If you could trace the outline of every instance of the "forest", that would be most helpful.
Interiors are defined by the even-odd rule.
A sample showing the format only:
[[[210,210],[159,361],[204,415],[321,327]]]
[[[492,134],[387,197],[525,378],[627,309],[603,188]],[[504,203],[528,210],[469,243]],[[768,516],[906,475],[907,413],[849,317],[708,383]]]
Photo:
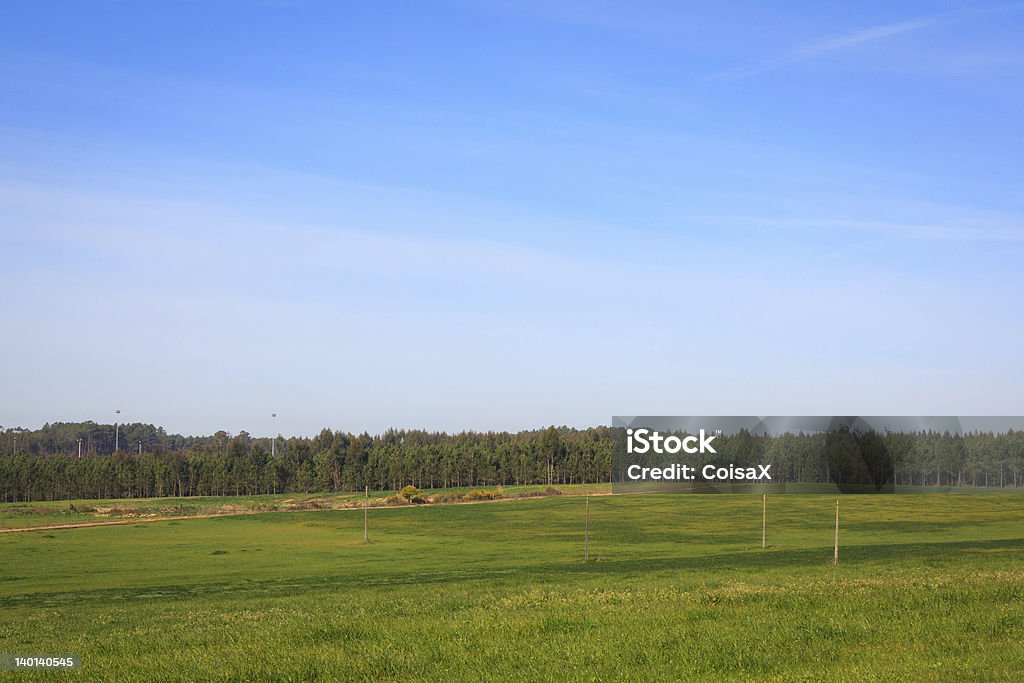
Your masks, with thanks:
[[[408,484],[424,489],[475,486],[598,483],[613,479],[625,442],[622,431],[608,427],[578,429],[559,427],[517,432],[464,432],[455,434],[393,429],[376,436],[324,429],[314,437],[256,438],[244,431],[234,435],[221,431],[209,436],[180,436],[149,424],[131,423],[117,426],[89,422],[48,424],[38,430],[0,429],[0,502],[41,500],[353,491],[367,486],[374,490],[397,490]],[[951,434],[947,433],[793,434],[758,436],[744,431],[719,438],[716,460],[744,467],[771,463],[774,482],[859,482],[905,486],[957,486],[1024,487],[1024,432]]]
[[[408,484],[427,489],[466,486],[608,482],[614,437],[612,428],[598,427],[582,430],[563,428],[518,432],[467,432],[451,434],[410,430],[391,430],[376,436],[323,429],[316,437],[254,438],[244,431],[232,436],[222,430],[211,436],[191,437],[169,434],[154,425],[128,424],[116,426],[87,423],[51,423],[36,431],[6,429],[0,435],[0,501],[214,495],[242,495],[299,492],[399,489]]]

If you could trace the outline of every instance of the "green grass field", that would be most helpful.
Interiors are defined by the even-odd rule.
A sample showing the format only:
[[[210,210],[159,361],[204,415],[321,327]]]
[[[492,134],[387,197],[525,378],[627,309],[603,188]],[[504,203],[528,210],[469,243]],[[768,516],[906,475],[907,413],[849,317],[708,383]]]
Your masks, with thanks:
[[[762,551],[760,496],[604,496],[590,497],[591,561],[583,562],[583,497],[563,496],[462,505],[381,508],[370,510],[370,544],[363,543],[363,514],[357,510],[300,511],[0,534],[0,653],[82,655],[81,671],[56,674],[0,672],[3,681],[45,677],[93,680],[404,680],[413,679],[648,680],[696,678],[806,680],[1020,680],[1024,672],[1024,495],[850,496],[842,498],[841,563],[831,567],[835,498],[806,495],[768,497],[768,548]]]

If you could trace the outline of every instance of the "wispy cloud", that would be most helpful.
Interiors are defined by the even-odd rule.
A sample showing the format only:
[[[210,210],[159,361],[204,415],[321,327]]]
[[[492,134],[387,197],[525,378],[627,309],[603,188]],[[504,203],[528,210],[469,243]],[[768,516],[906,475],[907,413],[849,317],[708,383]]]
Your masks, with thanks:
[[[819,40],[795,47],[783,55],[720,72],[714,76],[714,80],[725,81],[736,81],[785,67],[875,42],[914,32],[938,23],[940,17],[928,16],[899,22],[875,26],[848,33]]]
[[[820,41],[796,50],[794,55],[804,57],[808,57],[856,46],[865,43],[918,30],[936,23],[936,17],[924,17],[918,19],[873,27],[841,36],[834,37]]]
[[[687,223],[749,231],[773,230],[814,231],[830,231],[834,234],[863,232],[899,239],[913,240],[920,243],[938,241],[980,242],[998,244],[1002,246],[1024,243],[1024,220],[1018,215],[1000,215],[979,213],[975,215],[951,206],[942,206],[942,210],[955,215],[953,220],[928,219],[916,221],[830,216],[799,216],[777,217],[749,215],[690,215],[680,218]]]

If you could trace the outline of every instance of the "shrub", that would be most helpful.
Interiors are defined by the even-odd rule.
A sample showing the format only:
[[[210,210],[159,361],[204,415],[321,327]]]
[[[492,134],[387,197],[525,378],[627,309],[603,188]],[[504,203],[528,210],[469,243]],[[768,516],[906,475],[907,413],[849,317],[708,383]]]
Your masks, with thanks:
[[[465,494],[464,499],[468,501],[487,500],[494,500],[502,497],[502,492],[495,490],[482,490],[474,489]]]
[[[449,493],[442,493],[436,494],[430,497],[430,502],[437,503],[444,503],[461,502],[464,498],[464,494],[460,492],[451,492]]]
[[[398,495],[402,498],[406,500],[411,500],[419,495],[419,491],[417,487],[411,485],[407,485],[401,490]]]

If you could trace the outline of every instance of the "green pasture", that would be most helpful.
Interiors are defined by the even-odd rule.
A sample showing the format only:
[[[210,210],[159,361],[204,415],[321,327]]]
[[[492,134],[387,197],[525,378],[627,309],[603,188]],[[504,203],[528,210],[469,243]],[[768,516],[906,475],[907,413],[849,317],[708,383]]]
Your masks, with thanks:
[[[362,510],[311,510],[0,534],[0,654],[81,654],[81,671],[56,674],[0,672],[0,679],[151,680],[638,680],[691,679],[782,680],[1019,680],[1024,670],[1024,495],[845,496],[841,500],[840,564],[832,567],[835,497],[806,495],[768,496],[768,548],[761,549],[761,496],[650,495],[590,497],[590,561],[583,562],[585,499],[575,495],[470,504],[375,508],[369,511],[370,543],[364,543]]]

